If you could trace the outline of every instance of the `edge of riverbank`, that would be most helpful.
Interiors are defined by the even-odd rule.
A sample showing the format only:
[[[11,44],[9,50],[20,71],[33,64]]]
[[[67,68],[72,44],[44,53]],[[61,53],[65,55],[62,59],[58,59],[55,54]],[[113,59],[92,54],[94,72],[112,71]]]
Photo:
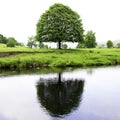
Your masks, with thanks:
[[[103,66],[116,65],[120,65],[120,49],[73,49],[61,50],[51,49],[53,50],[45,49],[47,50],[31,51],[12,51],[0,52],[0,69],[19,69],[23,68],[27,69],[32,68],[38,69],[42,67],[62,67],[60,68],[67,67],[81,67],[90,66],[88,67],[95,66]]]

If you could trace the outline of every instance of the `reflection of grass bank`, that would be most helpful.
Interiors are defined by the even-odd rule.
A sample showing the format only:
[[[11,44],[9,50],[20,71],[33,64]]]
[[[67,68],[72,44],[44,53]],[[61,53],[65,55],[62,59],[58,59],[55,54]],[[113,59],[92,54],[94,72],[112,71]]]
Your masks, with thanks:
[[[32,49],[30,51],[27,49],[22,51],[19,50],[20,54],[16,55],[9,56],[0,58],[0,68],[10,69],[15,68],[38,68],[46,66],[59,67],[76,67],[93,66],[110,65],[115,65],[120,64],[120,50],[118,49],[79,49],[61,50],[51,49],[46,50]],[[11,50],[13,53],[13,51],[18,52],[18,50]],[[8,50],[4,51],[7,52],[7,51]]]
[[[54,67],[42,67],[39,69],[19,69],[21,70],[16,69],[12,70],[4,69],[0,70],[0,76],[5,76],[10,75],[8,76],[13,75],[18,75],[23,74],[21,75],[26,74],[30,74],[28,75],[33,74],[31,75],[36,74],[41,74],[56,73],[62,73],[66,71],[69,72],[67,71],[71,71],[75,69],[74,67],[74,69],[70,68],[64,68],[66,69]]]

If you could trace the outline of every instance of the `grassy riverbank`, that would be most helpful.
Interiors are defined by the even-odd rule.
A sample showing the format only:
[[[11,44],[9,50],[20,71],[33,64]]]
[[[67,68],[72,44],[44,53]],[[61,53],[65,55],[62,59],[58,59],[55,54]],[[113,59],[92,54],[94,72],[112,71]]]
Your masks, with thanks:
[[[115,65],[120,64],[120,49],[72,49],[66,50],[48,49],[37,49],[21,48],[17,47],[19,48],[2,48],[0,51],[0,53],[7,53],[5,52],[13,53],[17,52],[20,54],[14,55],[14,54],[6,56],[7,57],[0,57],[0,68],[4,69],[23,68],[37,68],[50,66],[51,67],[75,67],[94,66],[111,65]]]

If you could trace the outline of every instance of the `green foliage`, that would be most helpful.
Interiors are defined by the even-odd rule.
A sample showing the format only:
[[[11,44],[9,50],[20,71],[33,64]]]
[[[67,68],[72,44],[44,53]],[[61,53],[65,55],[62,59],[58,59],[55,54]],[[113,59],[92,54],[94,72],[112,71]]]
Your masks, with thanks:
[[[62,44],[62,49],[67,49],[68,48],[67,44]]]
[[[41,42],[39,42],[39,48],[44,48],[44,44]]]
[[[0,43],[6,44],[8,41],[8,39],[4,36],[1,34],[0,35]]]
[[[44,48],[48,49],[48,45],[45,45],[41,42],[39,42],[39,46],[38,44],[39,48]]]
[[[37,46],[34,36],[32,36],[28,38],[27,46],[30,48],[37,47]]]
[[[18,43],[17,42],[13,37],[9,37],[11,38],[8,38],[7,47],[16,47],[14,46]]]
[[[110,40],[108,40],[106,44],[107,44],[107,48],[113,48],[113,42]]]
[[[1,34],[0,35],[0,43],[4,44],[9,44],[8,40],[9,41],[9,40],[12,41],[12,42],[9,43],[11,43],[14,41],[15,43],[15,45],[22,46],[23,46],[23,44],[19,42],[17,42],[17,40],[13,37],[6,38],[6,37]],[[8,45],[10,47],[11,46],[15,46],[11,44],[11,45],[10,46]]]
[[[9,36],[8,41],[10,40],[14,41],[15,45],[17,45],[17,41],[14,37],[10,37]]]
[[[36,30],[37,34],[36,35],[36,39],[41,42],[47,42],[51,41],[54,42],[58,42],[58,48],[61,48],[61,42],[67,42],[65,41],[76,42],[82,42],[83,40],[83,34],[84,30],[83,29],[82,20],[81,20],[79,15],[75,12],[70,9],[69,7],[62,4],[54,4],[41,16],[37,24],[37,28]]]
[[[88,31],[85,36],[85,47],[88,48],[95,48],[97,44],[96,41],[95,33],[92,31]]]
[[[83,43],[78,43],[77,47],[75,48],[85,48],[85,44]]]

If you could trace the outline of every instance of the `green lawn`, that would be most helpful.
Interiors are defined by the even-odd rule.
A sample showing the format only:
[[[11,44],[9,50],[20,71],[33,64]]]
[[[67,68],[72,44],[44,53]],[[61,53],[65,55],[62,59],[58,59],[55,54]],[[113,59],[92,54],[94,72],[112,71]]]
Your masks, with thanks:
[[[65,50],[51,49],[32,49],[23,47],[9,48],[4,47],[0,49],[0,52],[21,52],[21,54],[17,55],[13,55],[6,57],[0,57],[0,68],[9,68],[7,69],[16,68],[37,68],[50,66],[53,67],[76,67],[93,66],[112,65],[116,65],[120,64],[120,49],[96,49],[69,49]]]

